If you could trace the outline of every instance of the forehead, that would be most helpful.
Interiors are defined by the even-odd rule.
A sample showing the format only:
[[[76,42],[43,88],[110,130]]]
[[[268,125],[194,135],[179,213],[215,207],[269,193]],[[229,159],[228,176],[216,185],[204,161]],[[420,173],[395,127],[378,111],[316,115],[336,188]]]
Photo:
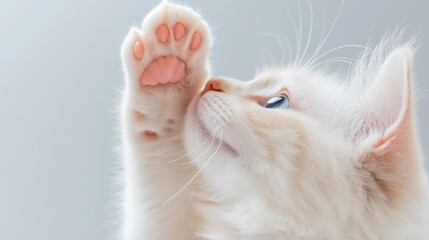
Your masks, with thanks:
[[[280,76],[276,74],[264,74],[258,76],[247,85],[246,90],[251,94],[262,95],[273,94],[279,91],[287,86],[287,81],[283,78]]]
[[[336,98],[336,95],[347,92],[347,84],[343,84],[335,77],[315,72],[310,72],[303,69],[290,69],[292,70],[284,69],[274,70],[264,71],[248,84],[246,89],[251,93],[256,94],[274,94],[282,89],[286,89],[294,94],[302,95],[302,94],[307,96],[311,93],[315,98]]]
[[[305,78],[311,78],[304,74],[297,72],[282,70],[270,70],[264,72],[260,74],[253,80],[249,83],[246,89],[249,93],[259,95],[266,95],[275,94],[284,89],[289,90],[295,86],[298,83],[304,84],[309,81]]]

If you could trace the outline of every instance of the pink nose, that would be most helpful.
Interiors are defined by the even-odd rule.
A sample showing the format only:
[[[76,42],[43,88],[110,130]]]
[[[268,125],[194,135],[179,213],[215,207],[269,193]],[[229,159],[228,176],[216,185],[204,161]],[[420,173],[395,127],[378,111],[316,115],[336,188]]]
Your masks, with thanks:
[[[225,89],[225,84],[222,80],[218,79],[212,79],[207,82],[203,91],[203,94],[207,93],[205,92],[214,91],[223,92]]]

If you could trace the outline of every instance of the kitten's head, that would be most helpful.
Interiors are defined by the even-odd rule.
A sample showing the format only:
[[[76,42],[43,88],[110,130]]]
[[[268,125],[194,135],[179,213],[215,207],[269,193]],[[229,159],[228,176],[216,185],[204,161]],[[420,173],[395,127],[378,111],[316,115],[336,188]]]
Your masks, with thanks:
[[[301,68],[271,70],[261,74],[249,83],[225,78],[214,78],[207,83],[204,91],[193,100],[188,109],[186,128],[187,147],[206,182],[215,194],[214,198],[235,204],[230,214],[235,211],[248,212],[249,219],[258,216],[252,231],[258,232],[262,225],[268,225],[274,228],[287,225],[294,231],[309,234],[336,230],[326,229],[327,225],[342,228],[346,225],[352,225],[364,219],[368,226],[387,220],[383,217],[410,211],[425,197],[423,176],[413,117],[410,67],[412,55],[412,48],[404,47],[392,52],[379,67],[373,66],[378,62],[373,59],[370,64],[361,64],[357,72],[364,72],[365,68],[378,69],[372,74],[355,74],[350,81],[337,81],[334,77]]]

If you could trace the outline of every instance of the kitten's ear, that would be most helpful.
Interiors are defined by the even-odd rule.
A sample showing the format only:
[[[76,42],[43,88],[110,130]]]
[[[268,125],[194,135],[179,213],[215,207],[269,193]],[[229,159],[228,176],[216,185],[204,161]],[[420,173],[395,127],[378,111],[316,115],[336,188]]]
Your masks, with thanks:
[[[374,140],[373,145],[374,150],[379,154],[383,154],[387,151],[391,150],[394,141],[405,141],[414,135],[412,123],[412,109],[411,63],[412,51],[408,48],[400,48],[392,52],[387,58],[379,70],[372,84],[368,88],[363,96],[365,106],[368,116],[367,121],[370,129],[374,130],[380,134],[378,138]]]
[[[376,134],[370,134],[362,143],[365,149],[360,158],[360,166],[369,171],[373,181],[367,179],[368,185],[368,192],[373,196],[384,196],[384,200],[397,205],[409,206],[400,201],[412,198],[411,201],[416,201],[416,199],[425,195],[423,190],[425,182],[422,172],[419,145],[417,139],[413,113],[411,71],[411,65],[412,51],[407,48],[402,48],[392,52],[380,69],[372,85],[363,96],[367,115],[365,120],[369,124],[368,128]]]

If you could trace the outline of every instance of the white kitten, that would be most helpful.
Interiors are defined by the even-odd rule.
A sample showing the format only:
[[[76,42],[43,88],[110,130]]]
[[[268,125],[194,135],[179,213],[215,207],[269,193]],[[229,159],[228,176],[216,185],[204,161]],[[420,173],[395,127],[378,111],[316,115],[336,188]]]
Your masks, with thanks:
[[[210,33],[207,25],[198,14],[188,8],[163,2],[146,16],[140,29],[131,29],[122,46],[122,56],[127,82],[122,104],[122,123],[124,150],[124,208],[123,239],[130,240],[152,239],[324,239],[331,240],[358,239],[421,240],[429,238],[428,188],[423,168],[414,119],[411,72],[412,48],[406,45],[393,50],[380,67],[378,63],[384,48],[380,47],[367,58],[362,58],[348,84],[340,84],[333,77],[312,71],[307,66],[265,71],[250,82],[241,82],[226,78],[209,78],[208,54],[210,47]]]

